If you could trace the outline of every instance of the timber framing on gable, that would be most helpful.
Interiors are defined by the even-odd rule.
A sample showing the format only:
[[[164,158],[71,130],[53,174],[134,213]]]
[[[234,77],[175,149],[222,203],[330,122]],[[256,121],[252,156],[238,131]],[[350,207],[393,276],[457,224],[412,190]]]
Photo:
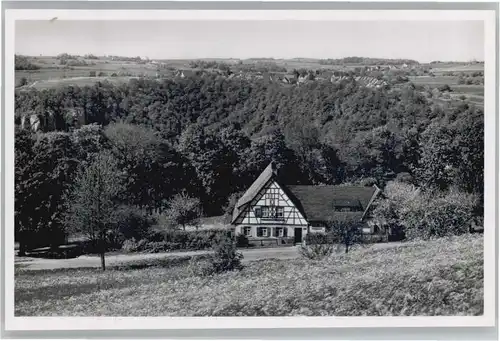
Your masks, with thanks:
[[[307,226],[307,221],[304,216],[289,197],[287,195],[280,184],[274,178],[270,178],[250,202],[244,205],[244,208],[234,220],[232,224],[259,225],[278,225],[301,226]],[[274,206],[283,208],[283,216],[278,219],[268,219],[256,216],[254,210],[255,206],[262,207],[270,207]]]

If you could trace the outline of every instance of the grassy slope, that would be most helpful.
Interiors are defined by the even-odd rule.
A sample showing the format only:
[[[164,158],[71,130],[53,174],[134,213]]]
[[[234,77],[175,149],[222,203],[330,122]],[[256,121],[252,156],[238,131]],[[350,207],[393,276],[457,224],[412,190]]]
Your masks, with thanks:
[[[111,270],[104,273],[94,270],[85,269],[64,271],[36,271],[16,270],[16,315],[48,315],[69,316],[123,315],[150,316],[169,315],[173,316],[302,315],[481,315],[483,310],[483,236],[463,236],[429,242],[415,242],[392,248],[374,250],[369,248],[356,250],[349,254],[337,254],[328,260],[316,262],[301,259],[285,261],[270,260],[253,262],[240,272],[227,273],[210,277],[195,277],[187,264],[167,267],[153,267],[135,270]]]

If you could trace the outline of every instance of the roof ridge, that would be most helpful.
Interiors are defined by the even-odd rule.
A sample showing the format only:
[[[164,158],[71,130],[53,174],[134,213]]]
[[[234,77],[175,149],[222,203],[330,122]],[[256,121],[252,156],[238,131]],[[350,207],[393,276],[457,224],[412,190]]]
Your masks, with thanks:
[[[372,189],[375,187],[374,186],[354,185],[341,185],[343,184],[337,185],[321,185],[323,184],[317,185],[313,185],[293,184],[282,184],[283,186],[292,187],[300,187],[298,186],[305,187],[330,187],[349,188],[354,188],[352,187],[359,188],[367,188]]]

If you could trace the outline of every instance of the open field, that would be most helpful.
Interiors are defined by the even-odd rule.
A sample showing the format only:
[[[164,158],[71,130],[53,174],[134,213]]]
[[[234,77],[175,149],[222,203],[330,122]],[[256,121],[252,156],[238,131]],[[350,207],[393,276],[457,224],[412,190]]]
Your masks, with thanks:
[[[443,104],[447,103],[453,106],[460,104],[463,100],[459,100],[459,96],[465,95],[466,101],[474,104],[480,107],[484,106],[484,85],[472,85],[458,84],[458,77],[454,76],[437,76],[433,77],[429,76],[417,76],[415,77],[409,77],[409,80],[416,85],[428,86],[432,89],[437,88],[443,85],[449,85],[452,90],[451,97],[452,101],[444,99],[434,99],[434,102]]]
[[[480,96],[484,96],[484,86],[482,85],[452,85],[454,86],[450,86],[453,91],[457,93],[471,94]]]
[[[127,83],[130,79],[138,77],[73,77],[75,78],[55,79],[48,80],[42,81],[36,81],[26,86],[19,88],[21,90],[29,89],[33,88],[39,90],[52,88],[56,87],[73,86],[90,86],[98,82],[108,81],[115,84]]]
[[[431,87],[435,87],[446,84],[450,85],[457,85],[458,83],[458,77],[452,76],[437,76],[433,77],[429,76],[412,76],[408,77],[410,81],[416,85],[427,85]]]
[[[484,64],[452,63],[438,63],[436,64],[431,64],[433,72],[439,73],[442,72],[467,72],[484,71]]]
[[[90,65],[80,66],[73,66],[67,67],[60,65],[55,57],[36,57],[33,61],[34,64],[39,66],[40,70],[16,70],[15,75],[16,81],[24,77],[29,83],[37,81],[60,80],[77,77],[89,77],[90,72],[100,73],[104,73],[108,76],[115,73],[119,76],[124,73],[131,76],[155,76],[158,71],[158,66],[153,64],[141,64],[133,62],[129,62],[106,60],[84,60]],[[160,73],[165,73],[167,70],[161,70]],[[179,65],[184,65],[184,62]]]
[[[16,268],[15,285],[15,316],[237,316],[335,315],[339,316],[418,315],[479,315],[483,313],[483,235],[468,235],[431,241],[408,243],[389,248],[361,248],[346,254],[336,254],[322,261],[311,261],[302,259],[286,260],[264,260],[248,263],[243,270],[205,277],[196,274],[197,261],[163,263],[159,266],[144,268],[123,267],[103,272],[93,269],[34,271]]]

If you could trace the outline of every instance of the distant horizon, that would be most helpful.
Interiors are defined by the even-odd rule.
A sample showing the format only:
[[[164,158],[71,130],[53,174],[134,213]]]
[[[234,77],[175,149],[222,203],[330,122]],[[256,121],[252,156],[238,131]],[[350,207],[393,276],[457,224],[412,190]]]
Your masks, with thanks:
[[[412,60],[417,62],[420,64],[427,64],[436,61],[446,63],[468,63],[473,62],[484,63],[484,60],[475,59],[465,60],[444,60],[422,61],[412,58],[405,57],[397,58],[376,57],[368,56],[361,56],[347,55],[343,57],[328,58],[300,57],[280,58],[259,56],[255,57],[240,58],[234,57],[204,57],[182,58],[165,58],[161,57],[157,58],[150,58],[147,56],[133,55],[111,54],[100,55],[91,52],[80,54],[75,54],[69,53],[67,54],[82,57],[86,55],[92,55],[96,57],[102,57],[106,58],[111,56],[129,58],[134,58],[139,57],[143,60],[147,59],[152,60],[182,61],[185,60],[262,60],[266,59],[273,60],[285,60],[283,61],[292,60],[338,60],[355,57],[359,58],[387,60]],[[35,55],[16,53],[16,55],[31,57],[56,57],[61,54],[67,53],[68,52],[61,52],[56,54],[44,55],[43,54]]]
[[[296,21],[292,20],[278,21],[195,21],[156,20],[150,21],[97,21],[59,20],[55,21],[37,20],[16,20],[15,35],[15,50],[17,54],[36,56],[54,56],[61,53],[80,55],[91,53],[96,55],[135,56],[147,57],[153,60],[234,59],[268,58],[279,59],[339,59],[348,56],[362,56],[366,58],[395,59],[410,59],[423,63],[434,61],[461,61],[484,60],[484,22],[474,20],[436,21]]]

